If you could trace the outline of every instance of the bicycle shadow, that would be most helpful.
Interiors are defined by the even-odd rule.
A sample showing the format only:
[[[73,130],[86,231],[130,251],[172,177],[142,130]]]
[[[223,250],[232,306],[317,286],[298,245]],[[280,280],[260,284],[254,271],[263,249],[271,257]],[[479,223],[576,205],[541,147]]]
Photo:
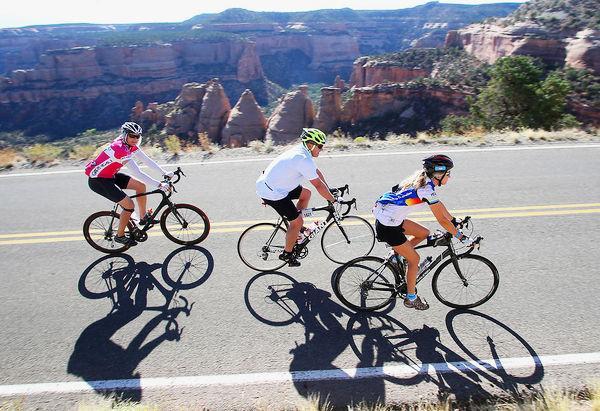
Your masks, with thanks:
[[[452,310],[445,316],[448,332],[459,349],[443,344],[439,329],[425,325],[413,330],[389,315],[353,313],[331,299],[331,294],[307,282],[299,282],[284,272],[268,272],[255,275],[248,283],[245,293],[246,306],[255,318],[268,325],[281,326],[297,323],[304,325],[304,340],[289,351],[294,355],[289,367],[297,392],[307,398],[312,395],[318,396],[320,407],[327,401],[335,405],[364,403],[372,405],[385,402],[386,392],[385,383],[408,386],[416,386],[423,383],[435,384],[440,402],[450,398],[467,403],[472,399],[484,400],[492,398],[499,389],[508,395],[518,397],[522,388],[529,388],[543,379],[544,371],[535,351],[517,332],[491,316],[470,310]],[[350,375],[334,362],[349,346],[358,358],[357,375]],[[515,357],[515,349],[523,360],[518,368],[503,367],[503,358]],[[321,378],[317,380],[305,371],[324,370],[332,379]],[[347,317],[347,326],[341,325]]]
[[[214,267],[213,256],[203,247],[181,247],[168,255],[163,263],[135,262],[132,257],[124,254],[105,256],[95,261],[83,271],[78,285],[81,296],[94,299],[110,299],[112,307],[108,314],[85,328],[75,343],[66,371],[83,379],[97,392],[116,401],[126,400],[138,402],[142,399],[141,375],[136,370],[140,363],[164,341],[180,341],[184,327],[180,327],[178,318],[181,314],[190,315],[194,304],[179,292],[189,290],[203,284],[210,276]],[[125,346],[113,340],[117,332],[146,312],[156,313]],[[160,269],[162,282],[158,280],[155,271]]]
[[[334,404],[349,404],[364,401],[373,404],[384,399],[385,395],[383,380],[371,379],[355,380],[342,369],[333,363],[350,345],[350,337],[343,324],[343,318],[353,314],[349,310],[332,300],[330,292],[317,288],[314,284],[307,282],[299,282],[284,272],[264,272],[256,275],[248,281],[245,292],[245,302],[248,309],[255,318],[266,324],[274,326],[283,326],[295,323],[303,324],[304,330],[304,340],[290,350],[293,357],[289,368],[294,385],[299,394],[307,398],[313,396],[318,397],[320,408],[327,402]],[[306,371],[323,370],[328,374],[333,376],[331,380],[324,378],[314,381]]]
[[[529,388],[543,379],[544,371],[536,352],[522,337],[509,327],[492,317],[475,311],[453,310],[446,317],[447,328],[453,340],[464,353],[460,353],[442,343],[439,330],[424,324],[422,328],[411,330],[399,321],[388,316],[363,315],[357,314],[348,321],[348,331],[352,336],[352,349],[359,359],[360,367],[381,367],[385,365],[402,365],[389,375],[385,376],[386,381],[401,385],[411,385],[426,382],[436,384],[438,391],[438,399],[443,402],[451,396],[457,401],[466,403],[472,399],[482,400],[491,399],[494,395],[486,386],[494,387],[515,398],[520,398],[520,388]],[[503,366],[501,351],[507,352],[506,358],[514,355],[514,348],[520,348],[525,355],[518,369],[508,369]],[[469,337],[469,344],[474,347],[470,350],[459,337],[459,331],[464,331]],[[467,316],[477,316],[480,321],[475,321]],[[455,320],[462,315],[461,321]]]

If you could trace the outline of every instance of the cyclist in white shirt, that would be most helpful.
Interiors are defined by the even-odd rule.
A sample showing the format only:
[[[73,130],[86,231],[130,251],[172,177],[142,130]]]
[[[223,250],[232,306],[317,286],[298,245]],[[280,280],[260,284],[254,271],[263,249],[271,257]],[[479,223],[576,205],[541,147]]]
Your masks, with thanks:
[[[304,222],[303,217],[300,210],[307,208],[311,195],[311,191],[301,185],[303,179],[309,180],[323,198],[332,203],[337,201],[330,191],[322,173],[315,164],[314,158],[318,157],[326,141],[326,135],[320,130],[313,128],[304,128],[301,135],[302,143],[283,153],[273,160],[256,181],[256,192],[266,205],[270,205],[278,214],[287,219],[290,224],[286,236],[285,249],[279,258],[287,262],[291,266],[295,267],[301,264],[292,257],[292,251]],[[296,204],[291,200],[297,200]]]
[[[407,296],[404,301],[405,307],[420,310],[427,310],[430,306],[416,295],[416,281],[420,258],[414,247],[427,238],[430,233],[428,229],[420,224],[406,218],[410,213],[423,208],[427,204],[442,227],[452,234],[462,242],[468,244],[471,240],[454,225],[456,221],[437,197],[435,188],[447,184],[453,164],[452,160],[448,156],[442,155],[434,155],[423,159],[423,167],[398,185],[394,186],[391,191],[384,193],[377,201],[373,209],[373,213],[376,219],[375,226],[378,239],[387,243],[391,246],[396,254],[403,256],[408,264],[406,275],[407,289]]]

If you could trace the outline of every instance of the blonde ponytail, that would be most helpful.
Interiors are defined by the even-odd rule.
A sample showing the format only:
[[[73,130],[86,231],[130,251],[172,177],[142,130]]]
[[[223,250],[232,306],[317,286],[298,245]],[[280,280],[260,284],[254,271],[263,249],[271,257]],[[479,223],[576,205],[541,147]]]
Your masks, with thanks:
[[[417,189],[425,186],[426,182],[426,173],[424,169],[419,169],[400,183],[399,187],[403,190],[410,188],[414,188]]]

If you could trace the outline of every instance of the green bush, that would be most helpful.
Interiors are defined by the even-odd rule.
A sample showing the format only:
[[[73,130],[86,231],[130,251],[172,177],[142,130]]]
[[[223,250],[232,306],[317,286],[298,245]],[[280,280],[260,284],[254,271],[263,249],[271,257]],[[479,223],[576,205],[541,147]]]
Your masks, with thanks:
[[[91,144],[89,145],[77,145],[73,147],[70,154],[70,158],[77,160],[86,160],[91,158],[95,152],[97,147]]]
[[[164,141],[164,145],[168,152],[172,154],[173,156],[177,156],[181,151],[181,143],[179,138],[175,135],[169,135]]]
[[[35,144],[35,145],[27,147],[23,149],[23,153],[28,161],[34,164],[46,164],[58,159],[62,152],[63,151],[59,148],[49,144]]]
[[[440,126],[442,131],[446,134],[452,134],[463,135],[469,131],[475,126],[474,119],[470,116],[459,116],[452,114],[445,117],[445,118],[440,121]]]

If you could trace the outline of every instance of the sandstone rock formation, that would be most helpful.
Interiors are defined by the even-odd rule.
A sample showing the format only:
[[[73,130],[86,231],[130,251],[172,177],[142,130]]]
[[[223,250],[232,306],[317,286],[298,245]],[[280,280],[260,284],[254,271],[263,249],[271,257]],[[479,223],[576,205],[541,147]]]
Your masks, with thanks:
[[[155,102],[149,103],[145,109],[142,101],[137,101],[135,105],[132,109],[131,120],[136,122],[141,125],[144,130],[147,130],[153,126],[160,128],[164,127],[166,123],[166,107]]]
[[[386,82],[397,83],[406,82],[416,78],[429,76],[430,71],[422,68],[407,68],[396,65],[391,62],[371,60],[369,57],[361,57],[354,62],[353,69],[350,80],[350,85],[357,87],[365,87]]]
[[[308,95],[307,86],[300,86],[298,90],[287,93],[282,99],[269,119],[266,137],[278,144],[284,144],[298,139],[303,127],[311,127],[314,121],[314,110],[312,102]]]
[[[198,83],[187,83],[182,88],[181,92],[174,101],[173,108],[166,116],[166,130],[167,134],[174,134],[180,136],[192,137],[195,135],[196,125],[202,106],[203,99],[206,91],[207,85]]]
[[[427,129],[437,125],[440,119],[449,114],[464,115],[468,113],[468,106],[466,102],[467,93],[445,87],[410,86],[405,84],[391,84],[387,83],[363,88],[352,88],[348,93],[352,93],[342,108],[340,122],[342,130],[352,127],[359,131],[361,125],[367,124],[371,131],[383,128],[384,130],[391,119],[398,132],[403,132],[416,129]]]
[[[567,54],[565,60],[568,65],[572,67],[581,69],[586,68],[590,69],[599,75],[600,71],[600,31],[589,29],[580,31],[571,39],[569,39],[566,47]]]
[[[224,146],[235,147],[246,146],[248,142],[255,140],[262,140],[265,135],[267,125],[267,121],[261,109],[258,105],[251,90],[247,89],[241,96],[239,100],[230,113],[226,124],[222,132],[221,143]]]
[[[189,79],[210,80],[220,69],[223,73],[223,86],[229,89],[235,99],[239,95],[237,90],[252,86],[261,102],[266,103],[266,87],[259,60],[252,42],[235,40],[218,43],[205,43],[198,41],[182,41],[169,44],[156,44],[145,46],[113,47],[80,47],[72,49],[51,51],[41,57],[39,65],[34,69],[12,71],[10,77],[0,78],[0,129],[9,130],[21,128],[33,132],[44,132],[65,135],[93,127],[100,129],[118,125],[124,120],[124,116],[136,101],[150,102],[171,100]]]
[[[202,101],[202,105],[196,125],[196,131],[200,133],[202,132],[207,133],[208,138],[213,142],[220,143],[221,139],[221,132],[228,118],[231,107],[229,100],[222,86],[216,78],[207,83],[207,87]]]
[[[556,32],[551,32],[532,22],[521,22],[507,27],[489,24],[482,24],[472,25],[464,29],[449,32],[446,38],[446,47],[459,47],[478,58],[489,63],[493,63],[501,57],[513,55],[527,55],[539,58],[549,64],[560,66],[565,64],[580,68],[588,68],[600,75],[600,47],[599,32],[589,29],[581,31],[573,38],[564,33]]]
[[[318,113],[315,119],[314,126],[324,132],[327,133],[331,132],[339,126],[342,117],[341,100],[341,89],[336,87],[325,87],[321,89],[321,95],[319,109]]]

